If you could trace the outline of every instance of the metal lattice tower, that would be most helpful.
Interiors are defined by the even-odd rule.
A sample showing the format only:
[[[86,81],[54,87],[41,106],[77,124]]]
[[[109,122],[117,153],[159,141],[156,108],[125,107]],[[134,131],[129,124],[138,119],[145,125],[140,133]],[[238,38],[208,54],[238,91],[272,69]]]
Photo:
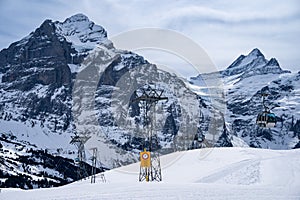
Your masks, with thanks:
[[[97,153],[98,151],[96,147],[91,149],[93,152],[92,159],[91,157],[92,163],[91,178],[91,183],[95,183],[96,175],[97,167],[96,169],[97,157]]]
[[[98,160],[98,148],[96,147],[89,149],[92,150],[93,154],[91,158],[92,163],[91,178],[91,183],[95,183],[97,170],[98,169],[97,166],[97,161],[98,163],[99,169],[101,169],[102,171],[98,176],[99,179],[100,177],[100,181],[104,183],[106,182],[105,176],[103,172],[103,170],[102,164],[101,163],[99,158]]]
[[[149,86],[146,88],[141,88],[141,95],[137,94],[137,98],[133,99],[133,102],[137,101],[142,104],[144,121],[143,124],[146,129],[147,133],[147,139],[149,144],[148,147],[149,152],[146,153],[146,147],[141,157],[142,158],[144,154],[147,158],[148,153],[149,153],[150,165],[143,165],[141,162],[139,177],[139,181],[162,181],[161,168],[160,161],[160,157],[158,152],[154,152],[152,147],[153,143],[152,139],[156,139],[156,144],[158,147],[158,140],[156,132],[154,132],[155,127],[153,126],[156,121],[156,106],[157,102],[164,100],[168,100],[167,96],[162,98],[163,90],[159,91],[152,88]],[[150,118],[149,113],[152,108],[152,115]]]
[[[78,150],[77,155],[78,156],[77,158],[78,160],[76,161],[78,166],[77,175],[79,180],[80,179],[87,177],[88,175],[87,171],[85,167],[86,157],[84,145],[91,137],[89,136],[81,136],[75,135],[77,136],[73,136],[70,142],[70,144],[75,144]]]

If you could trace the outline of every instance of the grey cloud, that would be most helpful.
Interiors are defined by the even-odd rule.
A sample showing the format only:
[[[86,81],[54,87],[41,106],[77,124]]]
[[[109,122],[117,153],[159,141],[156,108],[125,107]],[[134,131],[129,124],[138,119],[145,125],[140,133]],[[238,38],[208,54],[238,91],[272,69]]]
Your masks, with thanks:
[[[220,69],[226,67],[241,53],[247,53],[253,48],[257,47],[267,54],[267,57],[277,57],[280,63],[287,68],[300,68],[300,63],[298,53],[300,45],[299,37],[300,33],[300,2],[296,0],[275,1],[273,0],[256,0],[248,1],[230,0],[226,1],[220,0],[210,1],[200,0],[184,0],[180,1],[168,0],[158,2],[154,1],[146,0],[142,2],[138,1],[104,0],[100,1],[78,0],[71,1],[61,0],[50,0],[46,1],[32,0],[23,1],[19,0],[0,0],[0,49],[7,47],[9,44],[24,37],[40,25],[45,19],[62,20],[76,13],[83,13],[96,23],[101,25],[108,31],[109,36],[136,28],[151,27],[167,28],[178,31],[186,35],[203,47],[204,47],[213,60]]]

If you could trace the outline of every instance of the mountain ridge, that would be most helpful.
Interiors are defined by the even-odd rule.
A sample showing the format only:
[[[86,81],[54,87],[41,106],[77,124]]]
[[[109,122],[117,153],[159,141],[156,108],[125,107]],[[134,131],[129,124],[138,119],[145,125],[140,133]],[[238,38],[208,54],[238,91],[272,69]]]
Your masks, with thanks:
[[[245,141],[249,146],[259,148],[284,149],[297,148],[299,145],[299,131],[298,127],[300,115],[296,112],[300,109],[298,101],[300,101],[298,91],[299,73],[292,73],[287,70],[282,70],[278,62],[274,57],[268,61],[258,48],[254,48],[247,56],[241,55],[226,69],[222,71],[208,74],[201,74],[196,77],[191,77],[191,83],[200,86],[199,93],[207,93],[205,81],[212,81],[216,78],[223,80],[226,103],[226,122],[230,125],[223,133],[218,142],[227,146],[233,146],[237,137]],[[256,116],[263,110],[261,93],[268,93],[269,95],[266,99],[266,104],[277,115],[277,124],[275,128],[269,129],[263,129],[256,126],[255,123]]]
[[[224,70],[221,71],[221,74],[225,76],[229,76],[236,75],[242,73],[241,77],[248,77],[253,75],[253,74],[257,75],[262,74],[272,73],[276,74],[287,73],[291,73],[290,71],[286,70],[282,70],[278,62],[274,57],[269,60],[268,61],[258,48],[254,48],[248,55],[240,55],[229,67]],[[252,72],[256,71],[256,73]]]
[[[101,153],[101,165],[108,168],[112,168],[138,161],[136,154],[147,144],[143,131],[140,105],[127,102],[123,100],[129,91],[132,79],[136,85],[136,90],[152,82],[159,83],[155,86],[165,91],[169,98],[168,103],[160,106],[161,111],[158,116],[160,123],[159,137],[153,140],[153,146],[158,139],[162,141],[154,149],[160,149],[165,153],[172,151],[175,145],[177,150],[189,148],[191,140],[200,128],[204,130],[209,129],[209,115],[203,115],[205,119],[199,128],[199,117],[192,118],[191,114],[198,116],[205,105],[198,96],[185,86],[184,82],[176,76],[161,70],[137,54],[124,50],[115,49],[112,43],[108,40],[106,31],[81,14],[70,17],[63,22],[46,20],[34,31],[24,38],[12,44],[6,49],[0,50],[0,125],[0,131],[4,138],[10,138],[10,140],[1,140],[2,148],[1,156],[6,157],[8,153],[13,155],[0,163],[4,178],[0,183],[4,187],[18,187],[25,188],[48,187],[66,183],[60,178],[64,176],[68,183],[76,180],[76,170],[79,166],[73,161],[77,157],[76,146],[69,144],[73,135],[79,135],[90,134],[94,137],[86,145],[86,162],[90,163],[88,156],[90,147],[96,142]],[[74,174],[64,173],[61,168],[56,168],[53,164],[53,156],[57,156],[74,169]],[[181,139],[173,143],[174,137],[187,138],[183,130],[193,133],[186,142]],[[181,119],[190,116],[190,126],[181,126]],[[23,159],[21,163],[17,160],[23,157],[36,159],[40,159],[42,153],[43,162],[33,162],[29,159]],[[193,102],[189,106],[195,108],[190,111],[187,102]],[[134,98],[134,90],[131,95],[128,99]],[[205,114],[211,108],[205,107]],[[21,167],[28,164],[28,168]]]
[[[30,179],[40,180],[42,187],[65,183],[60,179],[64,177],[70,182],[76,180],[76,176],[64,173],[53,166],[53,156],[60,156],[75,172],[76,164],[73,160],[76,156],[76,147],[69,144],[71,137],[77,134],[92,134],[92,139],[86,143],[87,147],[99,146],[101,165],[109,168],[113,168],[138,161],[137,155],[149,141],[145,141],[141,106],[136,103],[128,103],[137,96],[135,91],[154,82],[156,89],[163,90],[169,101],[158,106],[157,122],[158,137],[153,139],[155,149],[165,154],[175,151],[218,145],[223,146],[247,145],[259,148],[289,149],[295,147],[299,133],[300,116],[296,115],[286,115],[281,106],[290,111],[298,109],[297,105],[283,102],[285,97],[298,101],[296,94],[298,77],[282,69],[276,59],[267,60],[259,50],[255,49],[246,56],[242,55],[224,71],[215,73],[224,80],[225,86],[220,91],[227,99],[227,113],[220,112],[218,107],[224,99],[218,99],[213,105],[209,95],[205,95],[211,88],[200,87],[192,89],[180,77],[159,69],[141,56],[132,52],[115,49],[112,43],[107,37],[107,32],[102,26],[96,25],[81,13],[68,18],[62,22],[46,20],[33,32],[19,41],[13,43],[6,49],[0,50],[0,132],[6,140],[1,140],[2,148],[1,156],[9,158],[9,162],[4,161],[0,163],[6,179],[0,183],[16,187],[40,187]],[[260,99],[257,95],[259,91],[267,91],[272,94],[269,100],[276,101],[274,110],[280,109],[278,119],[282,126],[274,130],[260,130],[254,128],[253,120],[260,107]],[[21,167],[28,162],[19,163],[16,158],[33,156],[37,160],[43,157],[42,161],[29,166],[32,170]],[[26,175],[26,184],[21,186],[10,182],[16,174],[21,176]],[[190,81],[212,79],[206,74],[202,74]],[[52,162],[51,169],[47,169],[47,161]],[[281,96],[278,91],[287,91]],[[42,166],[39,169],[37,163]]]

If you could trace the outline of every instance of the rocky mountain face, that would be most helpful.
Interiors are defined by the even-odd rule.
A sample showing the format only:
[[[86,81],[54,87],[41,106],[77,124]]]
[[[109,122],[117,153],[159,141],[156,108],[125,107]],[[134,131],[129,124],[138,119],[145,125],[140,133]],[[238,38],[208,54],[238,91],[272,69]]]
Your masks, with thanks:
[[[224,128],[218,144],[224,144],[227,146],[243,146],[247,145],[251,147],[278,149],[284,149],[299,148],[299,130],[298,128],[300,119],[299,110],[299,97],[299,73],[292,73],[286,70],[282,70],[277,60],[273,57],[268,61],[258,49],[254,49],[247,55],[241,55],[226,69],[218,73],[204,74],[198,76],[191,79],[191,82],[199,85],[199,80],[204,81],[213,77],[213,75],[223,80],[224,85],[223,89],[226,94],[226,107],[225,121],[229,124]],[[259,128],[255,123],[257,115],[263,111],[262,99],[261,94],[266,93],[270,95],[266,98],[266,104],[276,116],[277,123],[275,128]]]
[[[98,167],[112,168],[138,161],[138,153],[151,144],[152,149],[164,154],[174,151],[216,146],[248,146],[279,149],[287,149],[299,146],[299,138],[300,117],[297,112],[299,99],[299,74],[293,74],[281,69],[276,59],[267,60],[259,50],[255,49],[247,56],[241,56],[224,71],[210,74],[202,74],[191,79],[189,83],[171,73],[158,69],[156,65],[150,63],[142,57],[129,51],[116,49],[108,38],[104,28],[95,24],[82,14],[77,14],[62,22],[47,20],[37,29],[21,40],[0,51],[0,160],[0,187],[13,187],[30,188],[58,186],[78,179],[76,172],[79,166],[73,161],[77,156],[77,147],[70,144],[72,136],[87,136],[91,138],[85,143],[86,169],[90,169],[91,148],[98,147]],[[255,126],[256,115],[262,108],[259,94],[262,90],[269,93],[268,102],[277,116],[278,123],[275,129],[260,129]],[[149,106],[147,101],[136,101],[142,94],[153,95],[151,88],[168,99]],[[205,82],[214,81],[215,78],[224,80],[224,86],[220,88],[205,88]],[[148,126],[154,133],[150,140]]]
[[[77,180],[76,171],[78,167],[73,160],[77,157],[77,148],[69,143],[74,135],[83,135],[91,137],[85,145],[86,162],[90,163],[91,154],[90,148],[97,147],[99,152],[98,159],[101,166],[111,168],[138,161],[138,152],[149,146],[148,136],[149,132],[147,128],[151,125],[156,134],[151,139],[153,149],[162,153],[167,153],[176,150],[189,149],[196,135],[203,136],[210,128],[210,110],[215,109],[207,104],[196,94],[179,78],[167,72],[160,70],[140,56],[128,51],[115,49],[112,43],[108,39],[104,28],[95,24],[82,14],[77,14],[67,19],[63,22],[44,21],[40,27],[21,40],[0,51],[0,117],[1,149],[0,153],[1,187],[12,187],[31,188],[56,186]],[[145,92],[149,86],[162,93],[168,100],[145,109],[149,112],[147,119],[143,117],[145,113],[142,102],[132,102],[144,90]],[[91,167],[86,163],[86,170]]]
[[[78,167],[73,160],[77,153],[75,147],[68,144],[74,132],[74,125],[72,121],[72,87],[76,72],[76,65],[80,64],[90,51],[98,45],[112,45],[107,38],[107,32],[100,26],[96,25],[83,15],[79,14],[67,19],[63,22],[44,21],[39,28],[21,40],[10,45],[7,49],[3,49],[0,53],[0,75],[1,79],[0,88],[0,130],[2,135],[1,140],[2,145],[1,152],[1,171],[2,175],[0,185],[10,187],[32,188],[37,187],[46,187],[64,184],[77,179],[76,171]],[[26,164],[26,169],[21,167]]]

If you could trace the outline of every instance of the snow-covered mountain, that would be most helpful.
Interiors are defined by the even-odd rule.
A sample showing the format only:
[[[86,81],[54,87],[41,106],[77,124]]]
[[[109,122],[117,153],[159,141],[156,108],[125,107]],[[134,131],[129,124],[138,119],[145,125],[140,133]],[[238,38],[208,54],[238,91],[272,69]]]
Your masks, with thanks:
[[[149,146],[148,133],[143,124],[150,124],[154,111],[156,122],[152,128],[158,135],[152,138],[152,149],[164,154],[176,151],[212,146],[248,146],[279,149],[291,149],[299,142],[299,93],[299,74],[292,74],[281,69],[276,59],[267,60],[257,48],[248,55],[239,57],[227,70],[210,74],[203,74],[191,79],[190,84],[174,74],[161,70],[137,54],[124,50],[116,49],[108,38],[104,28],[95,24],[82,14],[77,14],[61,22],[49,20],[44,21],[41,26],[24,38],[12,44],[6,49],[0,50],[0,145],[0,184],[4,187],[12,187],[31,188],[56,186],[77,180],[77,166],[74,161],[77,156],[77,148],[69,143],[74,135],[83,135],[91,137],[86,143],[86,168],[90,169],[91,148],[98,147],[100,164],[106,168],[114,168],[138,161],[138,152]],[[271,92],[270,96],[279,121],[277,128],[271,130],[257,129],[254,123],[257,114],[261,109],[260,98],[257,94],[262,90]],[[142,105],[134,100],[144,91],[148,90],[150,86],[163,93],[168,100],[157,103],[155,107],[148,107],[150,117],[143,119],[144,111]],[[207,88],[203,83],[212,81],[216,78],[223,78],[225,88]],[[224,90],[226,94],[227,112],[223,112],[224,106]]]
[[[225,117],[226,125],[226,130],[220,139],[221,146],[234,146],[236,138],[242,139],[247,144],[252,147],[279,149],[289,149],[299,147],[300,131],[299,129],[300,117],[299,113],[300,109],[299,81],[300,73],[292,73],[286,70],[282,70],[279,64],[275,58],[267,60],[262,53],[258,49],[254,49],[247,55],[241,55],[226,69],[220,72],[207,74],[202,74],[197,77],[191,78],[192,83],[199,86],[203,86],[206,80],[210,80],[216,77],[222,79],[224,84],[225,97],[226,101],[227,109]],[[263,109],[261,93],[268,93],[266,104],[277,115],[277,123],[275,128],[270,129],[260,128],[255,125],[256,117]],[[207,92],[204,87],[200,87],[198,92]],[[242,144],[239,141],[237,145]]]
[[[288,73],[289,71],[281,69],[278,62],[274,57],[269,60],[266,59],[259,49],[255,48],[246,56],[244,55],[239,56],[226,70],[222,71],[221,75],[228,76],[239,75],[239,77],[244,78],[250,77],[256,75],[271,74],[275,74]]]
[[[64,183],[76,180],[76,166],[73,160],[77,155],[76,147],[70,144],[71,137],[77,135],[86,135],[92,137],[86,144],[86,158],[88,163],[91,156],[89,149],[93,147],[98,147],[99,157],[104,167],[111,168],[138,161],[138,154],[147,144],[147,133],[143,125],[142,109],[140,104],[132,101],[136,96],[139,89],[150,86],[163,92],[169,101],[157,104],[155,112],[157,112],[155,128],[158,137],[152,139],[152,148],[164,154],[178,150],[190,148],[196,135],[202,135],[210,129],[210,106],[205,104],[200,97],[196,94],[178,77],[173,74],[160,70],[140,56],[129,51],[115,49],[103,27],[96,25],[85,16],[78,13],[62,22],[47,20],[43,22],[41,26],[24,38],[14,43],[0,52],[0,75],[1,79],[0,88],[0,129],[2,146],[1,151],[1,169],[3,173],[1,185],[26,188],[64,184]],[[65,163],[74,171],[72,175],[54,164],[54,160]],[[24,180],[22,184],[14,182],[10,183],[11,179],[23,176]],[[208,137],[206,144],[213,145],[213,140]],[[35,184],[35,180],[47,182],[45,184]],[[43,159],[39,158],[42,153]]]
[[[115,199],[133,200],[142,199],[160,199],[165,200],[178,199],[193,200],[197,199],[206,200],[222,200],[226,199],[237,200],[245,199],[254,200],[296,200],[300,198],[300,194],[299,190],[300,184],[300,170],[299,149],[291,150],[274,150],[247,148],[207,148],[188,151],[177,152],[161,157],[163,182],[141,183],[138,182],[139,163],[134,164],[111,170],[104,173],[106,182],[102,182],[101,174],[97,175],[95,184],[91,184],[89,180],[83,180],[64,186],[57,188],[51,188],[25,191],[18,189],[2,189],[0,196],[3,200],[17,199],[24,200],[37,200],[42,199],[46,200],[59,199],[102,199],[106,200]]]

